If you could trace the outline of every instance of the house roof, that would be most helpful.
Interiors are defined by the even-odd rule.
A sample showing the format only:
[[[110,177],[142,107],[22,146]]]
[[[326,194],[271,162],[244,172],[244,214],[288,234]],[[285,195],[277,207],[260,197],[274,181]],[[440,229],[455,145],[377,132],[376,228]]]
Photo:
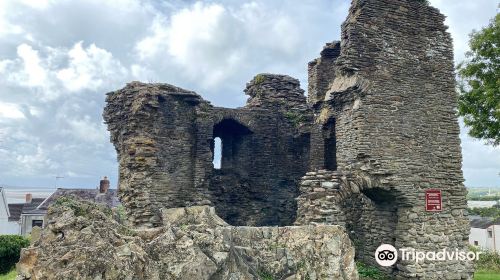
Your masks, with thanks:
[[[42,214],[46,212],[42,212],[38,211],[38,207],[47,199],[45,198],[32,198],[32,199],[31,203],[24,203],[24,206],[22,210],[22,214],[35,214],[40,213]]]
[[[117,195],[117,190],[113,189],[109,189],[106,193],[100,193],[98,189],[68,189],[58,188],[53,194],[46,199],[37,207],[36,211],[42,212],[46,212],[49,206],[55,202],[59,197],[73,197],[78,199],[85,200],[105,205],[109,207],[115,207],[120,205]]]
[[[72,197],[78,199],[85,200],[105,205],[109,207],[115,207],[120,205],[117,195],[117,191],[114,189],[110,189],[105,193],[101,193],[96,189],[67,189],[59,188],[47,198],[33,198],[31,203],[19,203],[9,204],[9,210],[11,214],[8,221],[19,221],[21,215],[45,215],[50,205],[51,205],[60,197]]]
[[[8,204],[10,215],[8,219],[8,221],[19,221],[21,216],[22,210],[24,206],[24,203],[15,203],[11,204]]]
[[[8,204],[10,215],[8,220],[11,221],[19,221],[22,214],[28,213],[31,211],[35,210],[45,199],[46,198],[33,198],[31,202],[32,203],[16,203]]]
[[[500,225],[500,218],[495,219],[489,218],[479,218],[475,219],[471,219],[470,223],[471,228],[476,228],[485,229],[493,225]]]

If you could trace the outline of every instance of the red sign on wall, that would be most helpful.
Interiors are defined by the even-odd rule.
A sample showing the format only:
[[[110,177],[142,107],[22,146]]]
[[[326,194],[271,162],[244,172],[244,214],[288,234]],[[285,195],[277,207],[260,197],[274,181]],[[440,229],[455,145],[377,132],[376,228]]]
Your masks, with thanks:
[[[426,190],[425,196],[426,202],[426,211],[436,212],[437,211],[442,211],[442,199],[441,190],[431,189],[427,190]]]

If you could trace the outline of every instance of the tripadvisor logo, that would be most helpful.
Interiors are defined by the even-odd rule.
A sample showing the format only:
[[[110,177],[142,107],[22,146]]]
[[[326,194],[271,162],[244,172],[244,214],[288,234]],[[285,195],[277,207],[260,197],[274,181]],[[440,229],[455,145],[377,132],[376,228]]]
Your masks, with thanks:
[[[398,251],[392,245],[386,244],[381,244],[377,249],[375,253],[375,258],[378,264],[385,267],[394,265],[396,262],[398,258]]]
[[[475,252],[471,251],[467,252],[456,249],[450,250],[446,248],[436,251],[419,251],[412,248],[402,248],[398,250],[393,246],[389,244],[382,244],[375,250],[375,259],[379,265],[386,267],[394,265],[397,262],[399,254],[401,260],[406,261],[413,261],[416,263],[424,261],[444,261],[448,260],[463,261],[467,260],[469,261],[478,260],[481,252]]]

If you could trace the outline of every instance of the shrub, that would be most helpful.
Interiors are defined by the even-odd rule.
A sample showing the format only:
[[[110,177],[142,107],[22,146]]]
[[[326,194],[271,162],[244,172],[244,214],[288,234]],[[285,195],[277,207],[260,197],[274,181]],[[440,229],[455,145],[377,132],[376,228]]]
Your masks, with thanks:
[[[496,252],[481,250],[481,254],[479,255],[479,259],[475,261],[476,267],[476,269],[481,270],[487,270],[489,271],[500,272],[500,254]],[[472,251],[476,251],[478,250],[474,250]]]
[[[19,261],[21,249],[27,247],[30,243],[28,239],[21,236],[13,235],[0,235],[0,275],[9,272],[15,265]]]

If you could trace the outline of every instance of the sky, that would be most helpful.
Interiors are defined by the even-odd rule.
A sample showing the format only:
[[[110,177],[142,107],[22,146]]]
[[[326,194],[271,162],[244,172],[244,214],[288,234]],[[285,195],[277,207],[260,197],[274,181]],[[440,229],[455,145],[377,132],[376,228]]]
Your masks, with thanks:
[[[350,2],[346,0],[303,0],[207,1],[89,0],[84,1],[66,0],[2,0],[0,4],[0,185],[40,187],[52,188],[56,186],[94,188],[103,175],[109,176],[113,186],[117,184],[117,167],[116,154],[102,119],[105,93],[124,87],[126,83],[135,80],[146,82],[165,82],[195,91],[217,106],[234,107],[243,106],[246,100],[243,90],[247,82],[258,73],[282,73],[298,78],[303,89],[307,89],[307,62],[317,57],[324,44],[340,38],[340,25],[346,17]],[[447,16],[446,22],[454,40],[455,61],[462,61],[467,50],[468,33],[485,26],[498,11],[499,0],[458,1],[454,0],[429,0]],[[461,126],[461,136],[464,160],[463,167],[467,187],[500,186],[500,148],[494,148],[467,136],[467,129]]]

